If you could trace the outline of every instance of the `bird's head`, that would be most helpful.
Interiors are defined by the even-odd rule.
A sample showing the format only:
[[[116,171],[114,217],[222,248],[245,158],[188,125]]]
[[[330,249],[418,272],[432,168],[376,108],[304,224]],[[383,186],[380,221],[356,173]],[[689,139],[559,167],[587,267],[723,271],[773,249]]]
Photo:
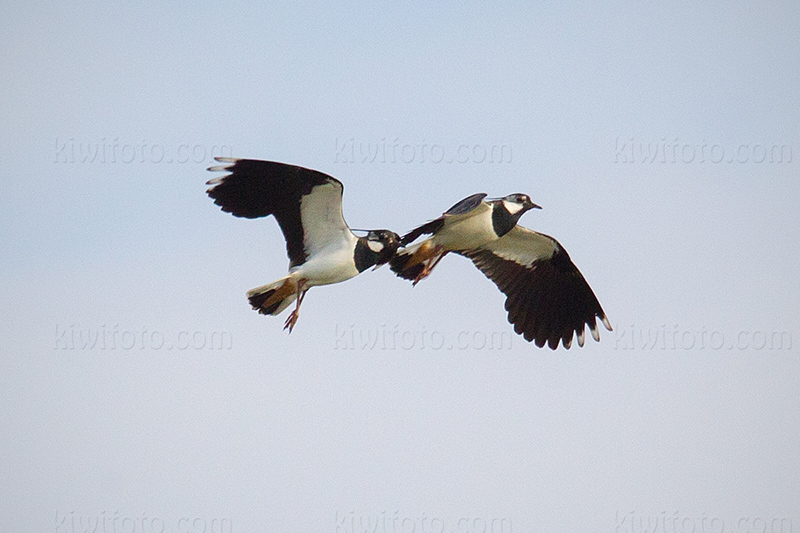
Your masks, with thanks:
[[[368,247],[374,252],[378,254],[376,264],[376,268],[381,265],[386,263],[393,257],[400,246],[401,237],[397,234],[391,231],[383,229],[377,230],[370,230],[367,234],[366,238]]]
[[[508,212],[513,215],[521,215],[531,209],[541,209],[540,206],[532,202],[530,198],[527,194],[519,193],[513,193],[497,200],[502,203]]]

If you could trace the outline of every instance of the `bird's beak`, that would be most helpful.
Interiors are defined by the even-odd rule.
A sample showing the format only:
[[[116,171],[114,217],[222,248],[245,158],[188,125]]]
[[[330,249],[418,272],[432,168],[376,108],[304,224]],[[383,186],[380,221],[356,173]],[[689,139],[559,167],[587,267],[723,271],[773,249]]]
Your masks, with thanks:
[[[542,209],[542,207],[537,204],[530,202],[529,204],[529,208],[532,209]]]

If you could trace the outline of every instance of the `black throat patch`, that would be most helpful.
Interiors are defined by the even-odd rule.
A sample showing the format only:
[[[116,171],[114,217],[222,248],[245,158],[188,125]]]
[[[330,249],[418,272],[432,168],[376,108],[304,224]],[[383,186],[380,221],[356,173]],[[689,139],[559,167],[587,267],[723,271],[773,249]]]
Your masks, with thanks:
[[[355,266],[359,273],[377,264],[378,259],[380,255],[380,252],[374,252],[368,245],[367,238],[359,237],[356,243],[354,255]]]
[[[521,212],[516,215],[512,215],[506,208],[502,201],[493,205],[492,218],[493,229],[496,234],[501,237],[510,231],[517,223]]]

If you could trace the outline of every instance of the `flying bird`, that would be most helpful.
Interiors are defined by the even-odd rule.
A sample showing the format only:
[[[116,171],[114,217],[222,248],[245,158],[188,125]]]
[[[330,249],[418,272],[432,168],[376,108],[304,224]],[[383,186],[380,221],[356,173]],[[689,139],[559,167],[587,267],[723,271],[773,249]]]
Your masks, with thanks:
[[[343,185],[337,179],[318,171],[278,162],[218,157],[216,161],[225,164],[209,167],[209,172],[225,171],[229,174],[209,180],[207,193],[222,210],[238,217],[257,218],[271,215],[275,217],[285,238],[287,254],[290,262],[288,275],[274,282],[250,290],[246,293],[251,306],[261,314],[278,315],[296,300],[296,305],[283,326],[291,332],[298,319],[300,306],[306,293],[311,287],[336,283],[350,279],[367,269],[387,263],[399,247],[400,236],[388,230],[368,230],[365,237],[357,237],[344,220],[342,210]]]
[[[561,343],[568,350],[576,333],[579,346],[584,345],[585,325],[589,326],[592,337],[599,342],[596,318],[610,331],[612,327],[592,290],[563,247],[553,238],[517,225],[519,218],[530,209],[539,208],[527,195],[518,193],[487,201],[485,193],[478,193],[460,201],[439,217],[409,232],[400,240],[403,246],[390,261],[391,268],[399,277],[412,280],[414,285],[426,277],[447,253],[453,252],[466,257],[506,295],[505,309],[516,333],[541,348],[546,344],[553,350]],[[407,246],[422,235],[431,235],[419,243]]]
[[[539,208],[526,194],[512,194],[500,199],[485,201],[486,193],[478,193],[461,200],[449,209],[441,216],[411,231],[400,240],[404,247],[425,233],[433,236],[418,244],[399,251],[391,262],[391,268],[401,277],[413,280],[414,285],[428,276],[441,259],[450,251],[473,249],[500,238],[516,225],[520,216],[532,208]]]

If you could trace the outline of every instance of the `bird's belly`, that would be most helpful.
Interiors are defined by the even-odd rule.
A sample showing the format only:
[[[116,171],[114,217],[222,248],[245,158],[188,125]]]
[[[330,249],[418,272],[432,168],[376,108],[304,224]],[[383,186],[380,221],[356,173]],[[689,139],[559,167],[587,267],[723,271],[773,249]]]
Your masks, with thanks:
[[[493,229],[491,214],[491,209],[480,215],[451,223],[447,228],[436,234],[435,239],[436,243],[443,246],[449,250],[465,250],[474,249],[497,239],[498,238]]]
[[[291,270],[291,272],[297,272],[302,278],[306,279],[308,287],[342,282],[356,276],[359,273],[355,266],[352,248],[338,248],[327,250],[320,250],[313,258]]]

